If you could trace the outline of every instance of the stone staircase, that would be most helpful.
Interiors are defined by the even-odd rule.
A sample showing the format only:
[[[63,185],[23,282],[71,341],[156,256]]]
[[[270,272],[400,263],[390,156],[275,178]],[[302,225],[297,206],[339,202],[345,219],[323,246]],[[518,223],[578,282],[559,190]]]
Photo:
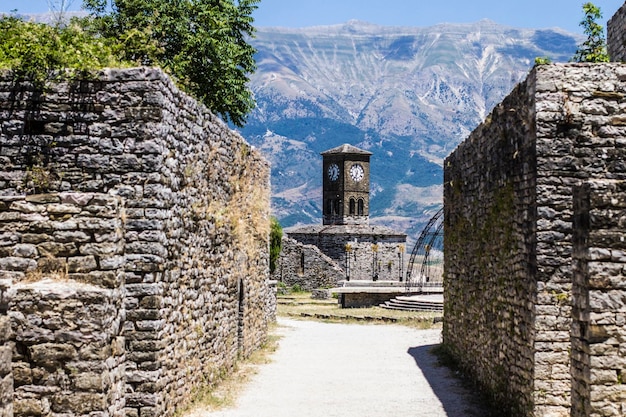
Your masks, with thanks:
[[[412,311],[418,311],[441,312],[443,311],[443,296],[433,296],[415,295],[413,296],[399,296],[379,305],[380,307],[391,310]]]

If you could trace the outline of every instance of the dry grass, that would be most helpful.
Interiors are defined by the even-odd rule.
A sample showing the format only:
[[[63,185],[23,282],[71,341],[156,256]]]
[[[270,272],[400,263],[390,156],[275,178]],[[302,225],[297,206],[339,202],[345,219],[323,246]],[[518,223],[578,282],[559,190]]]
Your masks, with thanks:
[[[440,319],[443,313],[429,312],[416,312],[388,310],[379,307],[344,309],[339,307],[336,299],[324,300],[313,300],[309,292],[278,296],[278,315],[294,318],[326,321],[333,322],[387,324],[392,323],[422,329],[440,326]]]
[[[175,414],[179,416],[190,417],[203,417],[208,412],[214,411],[234,406],[236,400],[243,389],[253,376],[257,374],[259,365],[270,363],[272,361],[271,356],[277,349],[280,338],[277,325],[272,325],[267,340],[261,348],[256,351],[248,358],[237,363],[233,372],[221,378],[219,382],[211,387],[207,387],[196,395],[193,405],[188,409]]]

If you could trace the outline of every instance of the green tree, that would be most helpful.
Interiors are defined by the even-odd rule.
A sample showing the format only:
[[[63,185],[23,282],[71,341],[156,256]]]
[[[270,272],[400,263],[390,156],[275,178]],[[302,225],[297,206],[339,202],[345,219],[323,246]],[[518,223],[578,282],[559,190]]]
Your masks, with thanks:
[[[94,36],[83,26],[83,21],[75,18],[67,24],[54,26],[27,21],[15,16],[1,16],[0,21],[0,67],[12,70],[14,76],[18,79],[30,79],[42,88],[52,76],[79,75],[83,76],[90,71],[112,66],[125,66],[120,57],[118,43],[100,37]]]
[[[84,7],[91,13],[92,21],[98,31],[106,38],[132,38],[137,41],[124,50],[124,58],[129,61],[137,61],[145,65],[159,65],[174,76],[185,89],[226,120],[240,127],[245,123],[246,116],[255,106],[251,91],[247,88],[248,76],[257,68],[254,59],[255,49],[247,42],[255,33],[252,14],[260,0],[83,0]]]
[[[607,51],[606,41],[604,35],[604,27],[596,22],[603,17],[600,8],[590,2],[586,2],[583,6],[584,17],[580,24],[588,38],[580,45],[571,61],[578,62],[609,62],[609,57]]]
[[[270,272],[273,273],[276,268],[276,263],[281,251],[282,247],[282,239],[283,233],[282,228],[279,222],[276,218],[272,216],[271,220],[270,233]]]

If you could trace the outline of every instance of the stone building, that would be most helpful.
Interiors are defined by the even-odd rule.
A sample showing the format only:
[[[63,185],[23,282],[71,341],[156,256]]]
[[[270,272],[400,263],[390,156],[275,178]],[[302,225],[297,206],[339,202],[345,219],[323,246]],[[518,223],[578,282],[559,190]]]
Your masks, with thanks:
[[[553,417],[626,416],[626,391],[622,382],[626,366],[624,313],[626,306],[624,291],[624,221],[626,164],[626,64],[611,63],[603,64],[561,64],[536,66],[528,76],[444,162],[444,208],[445,306],[443,342],[462,367],[489,395],[504,416]],[[626,5],[610,22],[609,39],[621,39],[626,31]],[[610,46],[611,52],[623,49],[622,44]]]
[[[145,68],[104,70],[96,79],[53,83],[43,92],[26,82],[15,82],[7,72],[0,79],[0,416],[116,416],[139,417],[170,416],[191,403],[193,394],[232,369],[238,357],[246,357],[264,341],[276,304],[269,279],[269,166],[262,156],[203,106],[177,89],[160,69]]]
[[[308,290],[322,286],[335,286],[341,280],[386,281],[401,281],[404,270],[404,255],[407,235],[385,227],[369,225],[370,169],[370,152],[345,144],[322,153],[323,159],[323,224],[300,227],[285,231],[287,235],[283,242],[283,250],[277,264],[274,278],[289,285],[299,284]]]

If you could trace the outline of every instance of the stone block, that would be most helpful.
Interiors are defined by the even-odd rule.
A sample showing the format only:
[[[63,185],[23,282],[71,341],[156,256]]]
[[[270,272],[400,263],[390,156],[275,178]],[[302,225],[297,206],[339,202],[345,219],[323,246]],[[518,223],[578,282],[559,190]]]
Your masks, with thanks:
[[[157,417],[160,415],[156,407],[142,407],[140,410],[140,417]]]
[[[127,417],[139,417],[139,410],[135,408],[131,408],[127,407],[124,411],[125,412],[124,416]]]
[[[12,367],[12,372],[15,386],[28,385],[32,384],[33,381],[32,376],[32,372],[31,368],[27,363],[21,362],[13,362]]]
[[[106,396],[104,394],[94,393],[82,393],[64,393],[55,395],[52,399],[51,407],[54,412],[59,413],[72,413],[86,415],[95,412],[107,410]]]
[[[5,374],[7,375],[0,374],[0,409],[3,404],[9,404],[13,401],[14,385],[12,377],[10,374]]]
[[[4,344],[0,343],[0,378],[5,376],[12,372],[12,345],[8,344]]]
[[[1,315],[0,316],[0,345],[4,344],[5,342],[9,341],[12,336],[12,332],[9,318],[5,316]]]
[[[94,373],[86,372],[87,373],[82,373],[74,377],[73,380],[74,388],[79,391],[103,392],[108,384],[109,380],[109,374]]]
[[[49,241],[38,244],[37,246],[40,256],[45,257],[65,257],[74,256],[78,254],[78,250],[77,246],[74,242],[64,243],[60,243]]]
[[[74,346],[67,344],[43,343],[45,344],[34,345],[29,347],[29,355],[33,363],[52,368],[59,367],[64,362],[73,360],[78,357],[76,349]]]
[[[13,403],[13,407],[15,415],[20,416],[34,416],[36,417],[43,416],[44,408],[40,399],[34,398],[28,398],[24,399],[15,399]]]
[[[89,272],[94,270],[98,267],[96,259],[92,254],[88,256],[77,256],[69,257],[67,261],[67,268],[70,273],[74,273]]]

